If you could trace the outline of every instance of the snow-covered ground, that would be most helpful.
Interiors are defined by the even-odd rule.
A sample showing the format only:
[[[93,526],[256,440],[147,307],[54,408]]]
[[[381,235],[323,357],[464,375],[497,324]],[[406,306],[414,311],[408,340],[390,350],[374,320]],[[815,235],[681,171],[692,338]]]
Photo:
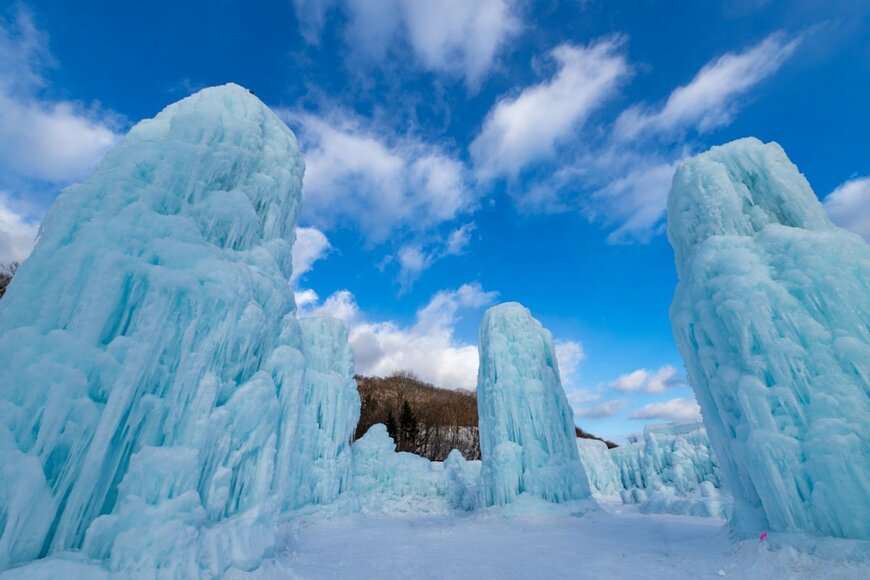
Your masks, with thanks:
[[[788,548],[776,549],[768,541],[735,543],[730,539],[724,519],[637,513],[636,506],[604,505],[605,510],[579,516],[560,510],[538,515],[504,510],[485,510],[458,517],[414,517],[392,518],[355,515],[330,519],[301,520],[285,531],[282,551],[254,574],[229,574],[236,578],[419,578],[586,578],[592,579],[647,578],[741,578],[757,580],[776,578],[815,579],[870,579],[870,564],[852,564],[809,556]]]

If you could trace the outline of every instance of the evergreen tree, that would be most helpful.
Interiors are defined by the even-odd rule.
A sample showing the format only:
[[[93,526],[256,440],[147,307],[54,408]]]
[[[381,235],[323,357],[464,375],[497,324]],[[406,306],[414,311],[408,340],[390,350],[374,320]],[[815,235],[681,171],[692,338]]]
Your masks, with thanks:
[[[386,426],[388,433],[393,440],[397,443],[397,426],[395,418],[391,410],[387,414]]]
[[[405,399],[402,406],[399,421],[399,450],[404,451],[416,452],[416,442],[419,431],[418,423],[417,419],[412,410],[409,403]]]

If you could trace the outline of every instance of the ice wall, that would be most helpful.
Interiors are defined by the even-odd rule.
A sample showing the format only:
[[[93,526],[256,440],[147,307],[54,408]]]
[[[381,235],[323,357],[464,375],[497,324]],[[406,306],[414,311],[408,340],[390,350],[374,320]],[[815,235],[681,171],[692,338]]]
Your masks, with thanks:
[[[668,236],[674,248],[679,281],[669,316],[721,468],[735,496],[734,528],[738,534],[774,530],[853,538],[870,538],[870,448],[867,437],[870,425],[870,247],[861,238],[832,225],[807,182],[778,145],[745,138],[684,161],[676,173],[668,203]]]
[[[483,504],[498,505],[509,503],[518,495],[523,493],[557,503],[590,497],[590,490],[586,475],[579,460],[575,439],[573,416],[561,383],[551,334],[519,303],[506,303],[491,308],[485,312],[480,329],[480,361],[477,391],[482,460],[481,489]]]
[[[306,366],[302,387],[302,403],[296,438],[297,458],[293,465],[294,485],[298,490],[294,500],[295,507],[311,504],[320,504],[332,502],[349,487],[351,472],[351,454],[350,443],[360,415],[360,400],[354,376],[353,352],[348,342],[348,329],[342,321],[329,318],[313,317],[300,319],[302,335],[302,352],[305,358]]]
[[[624,503],[638,503],[642,512],[659,512],[712,517],[724,517],[730,506],[731,500],[721,490],[722,485],[716,461],[707,435],[701,422],[680,424],[652,425],[645,427],[643,442],[622,446],[610,451],[610,457],[616,467],[621,487],[619,494]]]
[[[609,496],[618,494],[623,488],[617,466],[611,456],[611,452],[604,442],[592,439],[576,438],[579,457],[588,479],[591,491],[593,495]]]
[[[295,304],[288,283],[296,218],[299,210],[304,165],[293,133],[249,91],[233,84],[200,91],[134,127],[120,146],[110,152],[87,181],[63,191],[45,218],[37,244],[0,304],[0,540],[0,569],[62,550],[82,549],[88,557],[106,559],[112,569],[135,574],[158,569],[161,577],[217,576],[230,566],[251,570],[271,544],[270,517],[298,501],[293,467],[300,454],[309,452],[305,497],[327,499],[345,484],[347,460],[342,438],[352,417],[319,420],[316,440],[298,441],[301,384],[319,409],[333,403],[352,413],[355,401],[345,393],[349,351],[341,344],[331,351],[327,343],[345,335],[330,323],[307,323],[303,334],[294,316]],[[332,462],[340,475],[330,479],[321,468]],[[306,375],[303,352],[313,361]]]

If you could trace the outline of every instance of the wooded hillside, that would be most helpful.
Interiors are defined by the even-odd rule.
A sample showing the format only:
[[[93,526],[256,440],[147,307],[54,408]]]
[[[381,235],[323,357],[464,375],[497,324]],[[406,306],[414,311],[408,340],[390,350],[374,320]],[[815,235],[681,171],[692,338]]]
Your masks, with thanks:
[[[354,439],[358,439],[375,423],[384,423],[396,443],[398,450],[416,453],[434,461],[443,461],[452,449],[457,448],[466,459],[480,459],[480,445],[476,394],[470,391],[445,389],[424,382],[407,370],[383,378],[356,376],[361,402],[361,415]],[[576,437],[601,440],[611,449],[616,445],[576,427]]]

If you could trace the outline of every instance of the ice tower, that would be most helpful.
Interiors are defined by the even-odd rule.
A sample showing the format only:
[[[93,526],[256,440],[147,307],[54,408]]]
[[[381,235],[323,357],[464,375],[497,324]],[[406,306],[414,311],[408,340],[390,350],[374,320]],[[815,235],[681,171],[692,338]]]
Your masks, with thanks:
[[[586,475],[578,458],[572,412],[561,384],[552,336],[523,306],[517,303],[506,303],[491,308],[485,312],[480,330],[480,361],[477,391],[482,460],[481,481],[482,502],[488,505],[508,504],[523,493],[557,503],[590,497],[590,490]]]
[[[308,449],[321,453],[310,461],[309,497],[332,498],[338,485],[320,472],[329,461],[346,474],[347,452],[332,452],[298,441],[302,385],[320,377],[330,384],[348,371],[346,346],[321,344],[347,337],[334,327],[311,323],[303,341],[288,280],[304,167],[294,134],[262,103],[242,86],[226,85],[197,92],[133,128],[120,146],[109,153],[87,181],[63,191],[47,215],[35,248],[0,303],[0,548],[0,568],[63,550],[80,548],[90,557],[105,559],[113,570],[162,570],[161,576],[217,575],[230,566],[252,569],[272,542],[269,518],[297,502],[296,459]],[[338,438],[353,414],[353,400],[346,400],[349,415],[329,435]],[[306,375],[304,353],[319,360]]]
[[[859,237],[832,225],[807,182],[778,145],[745,138],[687,160],[677,169],[668,203],[668,236],[674,249],[679,280],[670,314],[675,337],[683,357],[718,461],[735,497],[733,527],[739,534],[772,530],[852,538],[870,538],[870,310],[870,247]]]

